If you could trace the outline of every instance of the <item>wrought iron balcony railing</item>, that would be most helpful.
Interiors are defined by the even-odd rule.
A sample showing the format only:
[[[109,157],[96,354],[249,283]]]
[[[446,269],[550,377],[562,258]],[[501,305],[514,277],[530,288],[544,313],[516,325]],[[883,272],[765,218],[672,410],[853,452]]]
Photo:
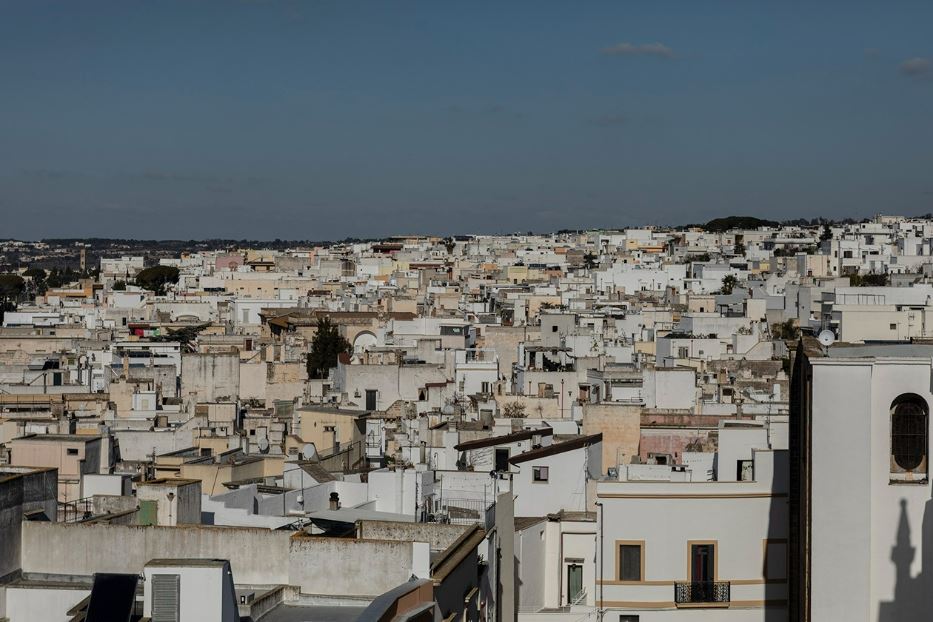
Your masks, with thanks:
[[[679,582],[674,584],[674,596],[676,605],[689,604],[718,603],[729,603],[730,599],[730,582]]]

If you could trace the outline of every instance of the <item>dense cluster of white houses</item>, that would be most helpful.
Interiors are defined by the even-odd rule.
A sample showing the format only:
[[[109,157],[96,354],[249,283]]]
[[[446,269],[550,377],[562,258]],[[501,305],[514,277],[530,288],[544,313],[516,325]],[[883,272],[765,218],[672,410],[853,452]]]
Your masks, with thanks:
[[[46,290],[3,314],[0,342],[0,620],[92,620],[95,603],[124,589],[128,606],[154,620],[287,620],[302,606],[315,621],[337,606],[345,619],[662,622],[668,620],[912,621],[924,617],[933,585],[933,504],[928,474],[929,414],[933,391],[933,220],[880,217],[859,224],[724,231],[640,229],[515,236],[409,237],[278,251],[237,248],[160,260],[178,273],[158,294],[135,283],[149,263],[145,257],[103,258],[97,276]],[[311,355],[335,345],[324,361]]]

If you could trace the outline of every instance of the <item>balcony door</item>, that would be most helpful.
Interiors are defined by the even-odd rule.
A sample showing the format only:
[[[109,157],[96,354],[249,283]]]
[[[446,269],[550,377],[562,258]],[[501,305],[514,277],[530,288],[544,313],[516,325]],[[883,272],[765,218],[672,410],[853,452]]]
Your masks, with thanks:
[[[715,544],[709,543],[698,543],[690,545],[690,561],[691,581],[694,583],[711,583],[716,580],[715,571],[716,566],[715,561]]]

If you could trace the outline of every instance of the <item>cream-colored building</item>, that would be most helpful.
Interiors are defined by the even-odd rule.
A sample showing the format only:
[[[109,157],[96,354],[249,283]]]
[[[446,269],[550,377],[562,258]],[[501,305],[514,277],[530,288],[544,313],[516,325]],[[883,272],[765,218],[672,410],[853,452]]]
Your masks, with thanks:
[[[11,465],[19,467],[38,467],[58,469],[58,497],[61,502],[75,501],[80,497],[81,479],[84,474],[97,473],[101,472],[101,452],[102,438],[97,436],[64,434],[32,435],[15,439],[10,442],[11,452]]]

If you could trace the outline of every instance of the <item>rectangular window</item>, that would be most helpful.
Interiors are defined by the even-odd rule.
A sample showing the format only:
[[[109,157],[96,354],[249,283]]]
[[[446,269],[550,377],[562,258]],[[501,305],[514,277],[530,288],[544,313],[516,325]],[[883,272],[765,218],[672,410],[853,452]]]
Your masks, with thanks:
[[[619,618],[619,622],[640,622],[640,616],[637,614],[620,614]]]
[[[549,477],[549,468],[546,466],[536,466],[532,468],[533,480],[535,482],[547,482]]]
[[[893,331],[897,329],[897,324],[895,323],[890,323],[889,325],[889,329]]]
[[[509,448],[497,448],[495,451],[495,471],[509,471],[508,461],[510,456]]]
[[[79,452],[77,448],[67,448],[67,455],[72,456],[76,456],[80,453]]]
[[[632,581],[639,582],[643,580],[643,543],[640,542],[636,543],[624,543],[618,545],[618,572],[619,580],[624,581]]]

